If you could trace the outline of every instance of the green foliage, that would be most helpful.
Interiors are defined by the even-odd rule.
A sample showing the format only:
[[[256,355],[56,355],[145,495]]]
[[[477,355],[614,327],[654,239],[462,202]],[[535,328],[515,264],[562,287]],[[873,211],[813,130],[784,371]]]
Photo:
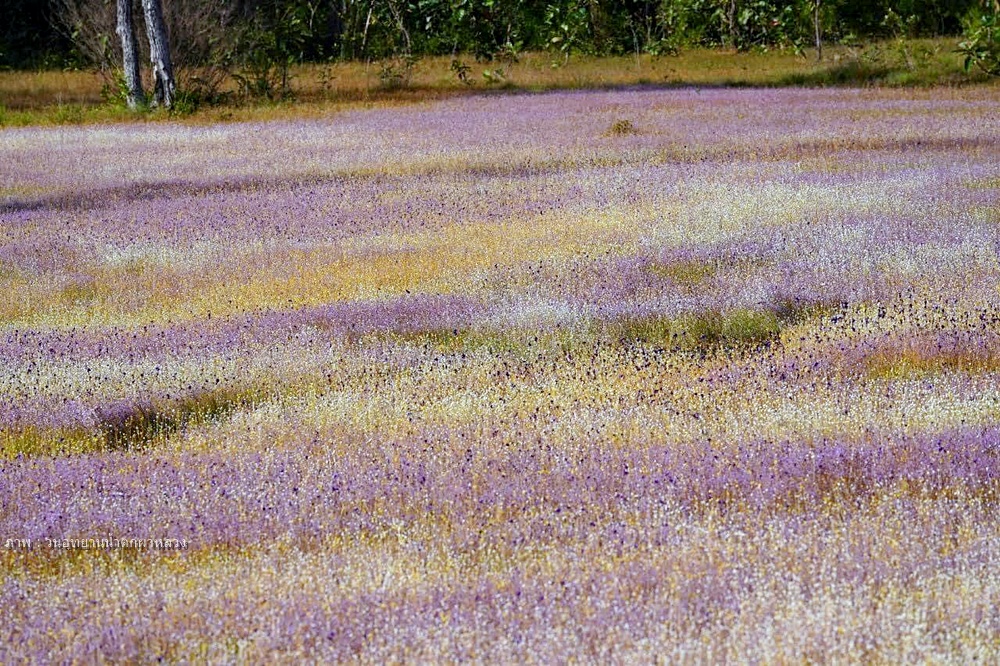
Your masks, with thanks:
[[[657,316],[629,320],[613,325],[611,333],[623,341],[632,341],[680,351],[705,352],[713,349],[751,347],[762,345],[775,338],[780,334],[783,319],[776,312],[766,309],[738,308],[728,312],[707,311],[688,314],[675,318]]]
[[[239,40],[233,50],[233,57],[238,64],[234,77],[238,85],[241,96],[248,98],[280,99],[289,97],[291,93],[289,72],[292,65],[303,60],[309,44],[314,37],[313,20],[315,13],[314,3],[307,0],[292,0],[274,4],[267,10],[257,12],[244,26]]]
[[[673,52],[682,46],[712,42],[717,43],[720,39],[717,24],[718,9],[708,0],[661,0],[656,19],[657,30],[651,34],[656,36],[647,40],[647,50],[655,54],[663,52]]]
[[[412,77],[416,65],[419,61],[419,57],[411,54],[399,57],[389,58],[381,63],[378,75],[380,86],[383,90],[398,90],[408,86]]]
[[[74,65],[72,45],[64,34],[50,27],[50,3],[36,0],[4,0],[0,14],[4,20],[0,22],[0,70],[8,69],[41,68],[58,68]]]
[[[451,72],[453,72],[459,81],[466,85],[471,85],[472,81],[470,77],[471,67],[459,59],[452,59],[450,67]]]
[[[487,83],[496,84],[505,82],[507,77],[503,68],[498,67],[492,69],[486,68],[482,73],[483,78]]]
[[[83,107],[78,104],[60,104],[57,108],[53,119],[58,124],[79,124],[83,123],[85,116]]]
[[[535,44],[533,33],[537,32],[538,17],[532,16],[530,4],[521,0],[508,1],[494,0],[420,0],[407,6],[405,17],[412,27],[409,32],[414,35],[413,48],[429,55],[463,52],[473,54],[477,61],[490,61],[496,58],[503,59],[505,51],[516,53],[527,42]]]
[[[795,4],[765,0],[753,0],[755,1],[742,3],[735,16],[735,28],[733,33],[735,40],[734,46],[741,49],[756,47],[781,46],[800,46],[802,24],[799,20]]]
[[[964,55],[964,66],[967,73],[974,67],[991,76],[1000,76],[1000,16],[995,9],[991,8],[984,11],[972,20],[965,34],[965,40],[959,44],[958,52]]]
[[[570,0],[570,2],[550,4],[546,7],[543,23],[547,31],[546,46],[564,56],[564,61],[575,51],[586,51],[590,35],[590,14],[588,10],[589,5],[579,0]]]
[[[188,90],[182,90],[176,94],[169,111],[171,116],[180,117],[188,116],[194,114],[205,100],[203,96],[194,91]]]
[[[105,104],[122,109],[127,109],[128,87],[123,74],[122,70],[114,70],[106,74],[101,91],[101,97]],[[141,103],[137,104],[135,111],[140,113],[148,111],[149,108],[144,99]]]

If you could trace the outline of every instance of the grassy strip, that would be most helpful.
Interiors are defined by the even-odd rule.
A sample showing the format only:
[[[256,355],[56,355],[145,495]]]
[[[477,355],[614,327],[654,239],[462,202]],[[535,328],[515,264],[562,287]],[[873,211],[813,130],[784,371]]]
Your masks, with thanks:
[[[102,99],[103,80],[91,71],[0,72],[0,126],[48,125],[179,119],[195,122],[235,121],[317,117],[348,108],[398,105],[491,90],[541,91],[545,90],[631,86],[912,86],[959,85],[985,82],[984,75],[964,73],[953,38],[877,42],[862,48],[842,46],[828,49],[823,60],[789,51],[734,52],[717,49],[692,49],[675,56],[574,57],[565,63],[547,53],[528,53],[502,71],[469,61],[473,74],[482,68],[484,77],[471,76],[459,81],[451,67],[452,57],[426,57],[407,70],[404,78],[385,79],[386,63],[345,63],[300,66],[293,69],[291,102],[246,102],[229,93],[220,104],[136,113]]]
[[[19,455],[29,456],[70,455],[112,450],[140,450],[165,441],[174,434],[185,428],[221,420],[235,412],[266,400],[262,390],[255,388],[243,389],[221,388],[216,390],[195,393],[159,403],[145,402],[121,402],[104,409],[97,409],[97,423],[95,427],[40,428],[33,426],[14,427],[0,431],[0,458],[13,458]]]
[[[421,347],[436,354],[464,357],[466,353],[485,352],[491,355],[523,360],[536,358],[539,353],[582,354],[599,347],[623,350],[639,345],[668,352],[705,357],[720,351],[751,354],[778,338],[784,327],[827,312],[815,306],[794,308],[752,310],[743,308],[725,312],[698,312],[675,318],[655,317],[635,318],[624,321],[595,322],[579,328],[558,328],[544,332],[521,330],[508,331],[437,328],[407,332],[377,332],[346,342],[353,346],[383,345]],[[222,387],[159,400],[122,400],[96,409],[94,427],[41,428],[33,426],[13,426],[0,431],[0,459],[27,456],[71,455],[103,451],[138,451],[165,444],[172,436],[188,428],[225,420],[235,413],[264,403],[307,393],[326,390],[322,371],[245,387]]]

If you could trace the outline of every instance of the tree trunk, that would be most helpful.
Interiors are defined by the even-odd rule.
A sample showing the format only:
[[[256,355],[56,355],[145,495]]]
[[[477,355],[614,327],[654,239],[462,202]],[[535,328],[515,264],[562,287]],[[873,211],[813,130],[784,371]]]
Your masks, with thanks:
[[[141,81],[138,55],[136,47],[131,0],[117,0],[117,22],[116,31],[121,41],[123,57],[124,73],[126,88],[126,101],[129,109],[134,109],[145,103],[145,97]]]
[[[737,7],[737,0],[730,0],[727,16],[729,47],[732,48],[736,48],[737,42],[737,25],[736,21]]]
[[[154,80],[153,99],[153,106],[161,104],[167,108],[171,107],[176,87],[174,77],[167,32],[163,16],[161,0],[142,0]]]
[[[817,51],[817,60],[822,61],[822,39],[821,16],[821,0],[814,0],[814,17],[815,39],[815,43]]]

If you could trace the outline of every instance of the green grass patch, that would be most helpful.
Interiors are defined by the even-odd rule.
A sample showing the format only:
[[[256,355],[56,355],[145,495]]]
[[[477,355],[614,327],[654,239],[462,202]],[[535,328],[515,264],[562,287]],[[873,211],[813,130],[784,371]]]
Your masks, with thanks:
[[[754,269],[768,268],[773,262],[756,257],[717,257],[708,259],[683,259],[668,261],[655,261],[647,265],[646,270],[656,277],[667,279],[680,286],[691,288],[702,285],[724,271],[738,271],[748,272]]]
[[[221,389],[201,391],[159,404],[141,403],[119,406],[102,414],[99,426],[103,439],[103,448],[117,450],[129,450],[143,448],[153,443],[163,441],[183,428],[218,421],[241,409],[261,401],[262,391],[252,388],[241,390]]]
[[[579,353],[600,344],[624,345],[643,344],[680,352],[705,352],[713,349],[754,348],[776,339],[784,328],[835,312],[841,304],[804,302],[788,300],[763,308],[738,308],[723,312],[711,310],[673,317],[654,315],[543,330],[436,329],[386,335],[376,334],[354,341],[358,344],[406,344],[430,349],[437,353],[452,354],[479,352],[529,359],[541,352]],[[691,269],[690,279],[700,279],[712,274],[711,264],[692,262],[681,269]],[[677,269],[679,264],[671,264],[671,270]]]
[[[69,305],[91,305],[98,302],[111,293],[109,288],[100,284],[93,280],[88,281],[73,283],[62,288],[59,293],[59,298],[65,303]]]
[[[57,105],[53,117],[54,122],[59,125],[70,124],[82,124],[86,118],[86,113],[84,107],[78,104]]]
[[[981,190],[1000,189],[1000,177],[996,177],[994,178],[987,178],[974,180],[966,183],[966,187],[975,190]]]
[[[634,342],[667,348],[675,351],[702,352],[717,348],[730,348],[758,346],[777,337],[783,325],[774,311],[740,308],[724,313],[712,311],[687,314],[675,318],[661,317],[636,318],[609,324],[609,333],[623,342]]]
[[[557,328],[549,330],[512,330],[508,331],[481,329],[471,330],[465,329],[427,330],[389,336],[382,339],[391,343],[398,342],[431,349],[437,353],[452,354],[482,352],[494,355],[531,358],[540,351],[553,351],[563,353],[573,353],[585,347],[593,345],[597,338],[594,327]]]
[[[0,431],[0,458],[11,458],[21,455],[29,456],[68,455],[114,450],[141,450],[159,443],[185,428],[205,424],[223,419],[239,410],[264,401],[265,395],[261,389],[250,388],[242,390],[220,389],[199,392],[173,399],[156,402],[123,402],[98,410],[98,421],[95,427],[45,428],[30,426],[16,427]]]
[[[831,304],[786,301],[769,308],[738,308],[724,312],[712,310],[672,317],[657,316],[629,319],[608,323],[605,328],[606,333],[621,343],[641,343],[675,351],[703,353],[717,349],[750,349],[765,345],[778,338],[783,329],[813,318],[825,316],[835,311],[839,306]]]
[[[950,372],[977,374],[997,371],[1000,367],[1000,360],[994,355],[982,350],[968,349],[943,352],[933,352],[913,350],[888,350],[871,355],[865,361],[865,368],[867,376],[874,379],[899,380],[922,379]]]
[[[853,59],[847,61],[834,63],[817,70],[805,72],[797,72],[786,76],[779,82],[783,85],[794,86],[831,86],[864,85],[887,81],[894,70],[886,65],[867,61]]]
[[[680,285],[691,287],[701,284],[718,273],[720,269],[718,262],[694,260],[682,260],[668,263],[653,263],[648,268],[649,272],[658,277],[668,279]]]
[[[15,458],[19,455],[28,456],[54,456],[78,454],[96,451],[104,449],[105,441],[102,433],[84,428],[67,428],[59,429],[25,426],[0,431],[0,458],[7,459]]]
[[[877,85],[907,87],[919,87],[984,82],[985,78],[974,73],[966,73],[962,65],[962,57],[956,51],[956,41],[943,39],[896,39],[868,44],[861,47],[840,47],[832,50],[830,58],[810,69],[788,73],[778,78],[777,85],[804,86],[866,86]]]

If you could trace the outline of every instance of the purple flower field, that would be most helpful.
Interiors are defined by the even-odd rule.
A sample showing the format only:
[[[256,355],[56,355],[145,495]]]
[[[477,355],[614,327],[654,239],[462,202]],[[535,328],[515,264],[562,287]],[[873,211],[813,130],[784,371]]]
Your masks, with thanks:
[[[209,126],[173,125],[6,129],[0,136],[0,663],[397,661],[753,663],[989,663],[1000,658],[1000,88],[952,90],[634,90],[481,96],[333,115],[328,120]]]

